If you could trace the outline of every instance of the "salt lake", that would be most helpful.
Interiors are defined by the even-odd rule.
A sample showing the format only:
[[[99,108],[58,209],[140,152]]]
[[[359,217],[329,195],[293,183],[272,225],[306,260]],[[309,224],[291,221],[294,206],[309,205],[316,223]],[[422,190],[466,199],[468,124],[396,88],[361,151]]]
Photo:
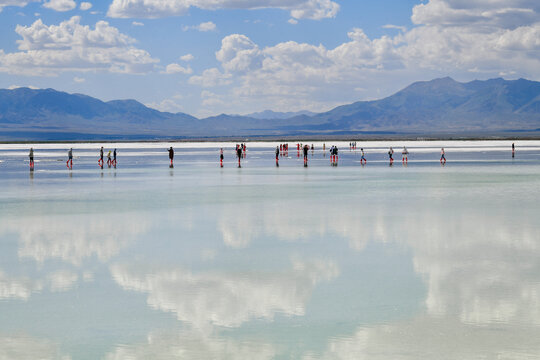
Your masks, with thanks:
[[[275,142],[247,142],[246,156],[238,169],[233,143],[148,143],[0,144],[0,359],[472,359],[533,359],[540,351],[540,141],[516,141],[516,156],[511,157],[511,141],[358,141],[356,150],[350,150],[348,142],[325,142],[314,142],[314,151],[309,151],[307,168],[294,142],[275,167]],[[99,146],[118,150],[118,167],[97,167]],[[338,166],[330,166],[329,147],[334,144],[340,148]],[[35,148],[35,171],[28,171],[28,148]],[[175,168],[169,168],[167,149],[175,147]],[[66,169],[67,151],[73,146],[73,170]],[[408,165],[400,162],[403,145],[410,151]],[[387,152],[392,145],[396,161],[390,167]],[[360,165],[360,147],[365,149],[367,165]],[[219,148],[224,148],[224,168],[219,167]],[[439,161],[442,146],[448,161],[443,167]]]

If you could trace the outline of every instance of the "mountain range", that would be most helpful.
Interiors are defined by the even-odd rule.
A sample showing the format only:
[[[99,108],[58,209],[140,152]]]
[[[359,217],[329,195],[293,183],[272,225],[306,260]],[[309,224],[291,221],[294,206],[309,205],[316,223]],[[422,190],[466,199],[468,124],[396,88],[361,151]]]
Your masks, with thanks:
[[[0,141],[25,140],[57,140],[172,139],[230,137],[343,136],[422,136],[473,135],[478,136],[504,134],[540,134],[540,82],[522,79],[514,80],[495,79],[462,83],[448,77],[429,81],[417,82],[390,96],[379,100],[357,102],[337,107],[327,112],[314,114],[309,112],[291,113],[280,113],[269,111],[242,116],[226,114],[200,119],[187,114],[163,112],[149,108],[134,100],[118,100],[105,102],[82,94],[70,94],[50,89],[32,89],[28,88],[0,89]]]

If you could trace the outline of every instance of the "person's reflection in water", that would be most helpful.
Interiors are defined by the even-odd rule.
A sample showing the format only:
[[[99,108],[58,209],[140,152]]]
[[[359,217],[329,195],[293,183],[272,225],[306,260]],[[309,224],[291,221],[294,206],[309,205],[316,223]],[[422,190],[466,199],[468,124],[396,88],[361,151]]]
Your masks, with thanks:
[[[173,172],[172,167],[169,171],[169,175],[172,177],[174,174],[174,170]]]

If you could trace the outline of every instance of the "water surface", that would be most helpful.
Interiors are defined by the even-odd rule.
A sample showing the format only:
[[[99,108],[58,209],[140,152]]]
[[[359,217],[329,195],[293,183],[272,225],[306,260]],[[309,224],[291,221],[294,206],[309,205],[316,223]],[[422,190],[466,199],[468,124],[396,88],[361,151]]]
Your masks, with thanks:
[[[118,148],[118,167],[97,167],[98,144],[16,144],[0,145],[0,358],[29,359],[167,359],[178,358],[201,359],[468,359],[472,358],[531,359],[540,354],[540,142],[516,142],[516,157],[511,157],[510,142],[446,142],[358,142],[356,151],[349,150],[348,143],[340,143],[339,166],[330,166],[329,157],[317,142],[306,169],[293,144],[277,169],[274,158],[275,143],[248,143],[247,156],[238,169],[232,143],[175,143],[175,168],[168,168],[167,143],[137,143],[105,144],[106,150]],[[28,170],[27,151],[33,145],[36,161],[34,172]],[[65,168],[68,147],[74,147],[74,170]],[[411,151],[407,167],[400,162],[403,144]],[[396,162],[389,167],[387,152],[389,146],[394,146]],[[365,148],[368,165],[360,166],[359,147]],[[441,167],[438,154],[444,145],[448,162]],[[225,147],[225,167],[218,167],[220,147]]]

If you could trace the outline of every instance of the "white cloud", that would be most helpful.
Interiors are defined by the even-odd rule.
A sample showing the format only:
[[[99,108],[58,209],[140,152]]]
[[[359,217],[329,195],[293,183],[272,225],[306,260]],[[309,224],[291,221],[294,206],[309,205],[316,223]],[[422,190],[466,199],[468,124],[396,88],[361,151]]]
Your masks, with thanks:
[[[33,2],[37,2],[41,0],[0,0],[0,12],[2,11],[4,7],[9,6],[25,7],[28,3]]]
[[[202,75],[198,76],[194,76],[190,77],[189,82],[190,84],[199,85],[203,87],[212,87],[226,85],[230,84],[232,76],[231,74],[226,74],[222,73],[216,68],[211,68],[203,71]]]
[[[170,98],[165,99],[160,102],[154,102],[146,104],[145,105],[151,108],[166,112],[176,113],[181,112],[185,112],[183,104],[178,101],[183,99],[183,95],[176,95]]]
[[[80,17],[75,16],[70,19],[62,22],[58,25],[47,26],[39,19],[29,26],[17,26],[16,31],[23,39],[17,41],[20,52],[6,53],[0,50],[0,71],[17,74],[30,75],[53,75],[67,71],[99,71],[129,73],[144,73],[150,71],[158,60],[152,58],[146,51],[135,48],[132,44],[136,41],[103,21],[97,22],[94,29],[80,23]]]
[[[260,0],[256,1],[246,0],[114,0],[109,8],[107,15],[111,17],[126,18],[157,18],[183,15],[192,7],[209,10],[226,9],[246,9],[277,8],[290,11],[292,17],[298,19],[318,19],[335,17],[339,9],[339,5],[333,1],[329,0]]]
[[[88,2],[81,2],[79,7],[80,7],[81,10],[86,11],[92,8],[92,3]]]
[[[361,100],[355,90],[360,86],[367,90],[363,95],[365,99],[390,95],[413,81],[451,75],[461,80],[473,80],[480,74],[485,78],[509,74],[515,78],[540,79],[540,2],[529,0],[486,0],[466,3],[460,0],[432,0],[413,7],[412,19],[419,26],[409,29],[389,24],[383,27],[399,29],[399,33],[393,36],[369,37],[359,27],[348,32],[349,40],[334,48],[319,45],[289,41],[262,48],[245,35],[235,34],[223,38],[221,48],[215,53],[223,75],[231,74],[230,85],[225,91],[215,93],[228,108],[222,108],[219,104],[201,109],[201,113],[241,112],[249,104],[257,103],[259,108],[276,108],[282,111],[292,111],[304,108],[314,111],[326,110],[340,104]]]
[[[389,29],[393,29],[400,30],[402,32],[406,32],[407,30],[408,29],[404,26],[401,26],[389,24],[385,24],[387,25],[383,25],[382,28]]]
[[[295,19],[292,18],[288,20],[288,23],[294,25],[298,24],[298,21]]]
[[[216,24],[210,21],[208,22],[204,22],[194,26],[184,26],[183,29],[185,31],[192,29],[202,32],[216,31]]]
[[[76,4],[74,0],[48,0],[50,1],[44,3],[43,6],[50,9],[61,12],[72,10],[76,7]]]
[[[179,59],[186,62],[192,61],[194,58],[195,57],[191,54],[188,54],[181,56]]]
[[[133,21],[132,24],[134,26],[144,26],[144,23],[135,21]]]
[[[74,77],[73,80],[74,81],[77,83],[81,83],[85,82],[85,78],[78,77]]]
[[[161,72],[161,73],[168,74],[175,74],[179,73],[184,74],[190,74],[193,72],[191,68],[189,66],[186,68],[176,63],[172,63],[166,66],[166,70]]]
[[[221,62],[223,68],[227,71],[232,73],[237,72],[241,73],[256,68],[260,68],[262,59],[261,52],[258,46],[245,35],[235,34],[225,37],[222,41],[222,46],[220,50],[216,52],[216,59]]]
[[[194,273],[181,269],[159,269],[146,271],[139,266],[113,265],[110,270],[114,279],[123,289],[148,293],[147,303],[150,307],[175,314],[178,319],[191,325],[196,329],[208,330],[215,326],[236,327],[253,318],[272,319],[278,313],[290,316],[304,314],[306,304],[314,288],[319,282],[332,279],[339,273],[335,263],[322,261],[312,261],[310,262],[294,262],[292,269],[279,273],[231,273],[220,271],[201,273]]]
[[[19,86],[21,85],[12,85],[7,88],[11,90],[24,87],[32,89],[38,89],[40,88],[32,85]]]

